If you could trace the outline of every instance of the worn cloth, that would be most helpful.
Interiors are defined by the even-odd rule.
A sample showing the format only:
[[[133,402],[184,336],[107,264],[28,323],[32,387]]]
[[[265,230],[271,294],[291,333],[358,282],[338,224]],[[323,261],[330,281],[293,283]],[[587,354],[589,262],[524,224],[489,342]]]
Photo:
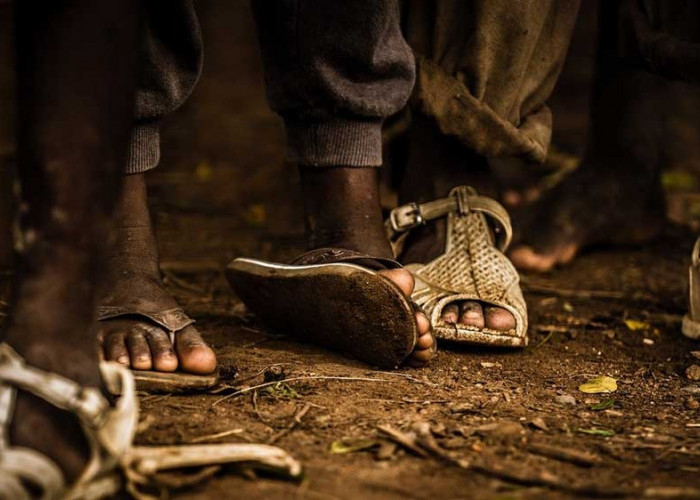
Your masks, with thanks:
[[[318,2],[302,0],[252,0],[265,68],[266,89],[270,105],[284,120],[287,134],[287,157],[289,161],[309,166],[327,166],[338,165],[364,167],[380,166],[382,162],[381,126],[384,119],[400,110],[409,98],[415,75],[413,53],[401,35],[398,2],[393,0],[354,0],[350,2]],[[192,0],[171,1],[165,16],[161,3],[151,0],[148,4],[147,34],[144,38],[144,59],[137,94],[136,121],[126,173],[139,173],[154,167],[158,161],[159,142],[158,125],[161,118],[181,105],[193,89],[201,70],[202,44]]]
[[[417,55],[417,80],[412,100],[415,109],[434,119],[441,133],[458,139],[473,152],[486,157],[518,157],[535,162],[544,162],[551,136],[552,118],[546,102],[553,89],[564,63],[578,12],[580,0],[404,0],[403,7],[405,36]]]

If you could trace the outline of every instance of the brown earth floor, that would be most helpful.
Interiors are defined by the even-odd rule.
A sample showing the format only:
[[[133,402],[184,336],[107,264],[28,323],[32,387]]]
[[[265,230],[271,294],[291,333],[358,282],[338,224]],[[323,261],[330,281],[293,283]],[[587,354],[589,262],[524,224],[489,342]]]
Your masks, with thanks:
[[[149,177],[166,281],[216,349],[222,363],[222,383],[241,388],[263,383],[264,371],[282,371],[284,377],[310,377],[216,402],[226,393],[190,395],[146,395],[141,399],[142,417],[138,443],[176,444],[227,431],[240,430],[212,442],[264,442],[291,424],[295,414],[308,405],[308,411],[296,427],[276,442],[304,463],[306,477],[300,484],[227,470],[197,488],[173,493],[173,498],[320,499],[466,498],[491,499],[597,497],[622,493],[637,499],[644,488],[663,486],[700,488],[700,384],[688,381],[684,370],[695,361],[689,353],[700,346],[681,337],[679,330],[686,299],[687,263],[694,234],[672,227],[663,239],[643,249],[604,249],[584,255],[571,267],[543,276],[525,276],[531,318],[530,347],[518,352],[445,346],[429,369],[380,372],[333,354],[266,333],[254,318],[247,317],[225,282],[220,269],[233,257],[243,255],[284,261],[302,249],[300,202],[294,169],[283,164],[283,138],[280,123],[266,108],[254,34],[247,2],[199,1],[207,46],[228,48],[209,51],[204,77],[189,104],[166,123],[162,166]],[[380,424],[407,432],[418,423],[428,423],[438,444],[450,454],[493,471],[499,467],[522,476],[557,483],[558,488],[518,484],[479,470],[461,468],[390,447],[345,454],[330,453],[331,444],[344,438],[377,440]],[[554,98],[555,115],[560,116],[560,142],[576,153],[585,132],[585,97],[573,102],[566,92],[581,94],[591,73],[573,63],[562,78],[573,81]],[[533,442],[588,453],[595,464],[587,468],[531,452]],[[611,394],[583,394],[577,386],[601,374],[616,378],[619,390]],[[369,378],[373,381],[319,380],[318,376]],[[590,56],[590,44],[575,49]],[[594,409],[604,401],[607,409]]]

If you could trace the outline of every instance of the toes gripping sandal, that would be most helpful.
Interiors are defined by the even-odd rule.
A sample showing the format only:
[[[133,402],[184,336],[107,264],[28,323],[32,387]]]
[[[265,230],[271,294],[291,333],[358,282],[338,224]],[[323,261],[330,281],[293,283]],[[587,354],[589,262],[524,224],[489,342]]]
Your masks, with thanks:
[[[116,405],[112,407],[97,388],[83,387],[64,377],[27,366],[22,358],[8,345],[3,343],[0,347],[0,500],[30,500],[34,498],[45,500],[92,500],[112,497],[125,487],[130,495],[139,500],[153,500],[164,497],[164,488],[194,485],[209,477],[219,470],[219,466],[227,463],[242,462],[259,469],[271,470],[295,479],[301,475],[301,465],[284,451],[274,446],[251,444],[223,444],[167,446],[132,446],[138,420],[138,409],[133,378],[129,370],[116,363],[101,363],[102,379],[110,392],[121,395]],[[70,412],[78,419],[90,448],[89,462],[81,475],[73,485],[66,485],[62,471],[54,461],[39,452],[23,447],[12,446],[9,440],[9,427],[13,415],[17,391],[29,392],[58,408]],[[175,469],[205,467],[201,472],[178,478],[176,482],[168,471]],[[158,496],[149,495],[146,490],[161,490]]]
[[[174,347],[177,333],[196,322],[191,318],[180,308],[173,308],[166,310],[162,310],[155,304],[149,301],[140,299],[126,306],[104,305],[97,308],[98,320],[103,321],[122,318],[135,318],[144,323],[144,328],[160,328],[167,333]],[[150,370],[146,371],[133,371],[138,391],[157,393],[172,393],[198,391],[210,389],[218,384],[219,380],[218,372],[208,375],[197,375],[178,372],[160,372]]]
[[[405,266],[416,277],[416,285],[411,298],[426,312],[432,325],[436,338],[469,343],[517,347],[527,346],[527,315],[526,306],[520,287],[518,273],[504,253],[510,242],[512,234],[510,219],[505,209],[493,199],[477,195],[473,189],[465,186],[453,188],[448,197],[421,204],[412,203],[394,209],[386,223],[387,231],[396,255],[400,255],[404,242],[410,230],[442,217],[447,217],[447,225],[444,253],[427,264],[412,264]],[[442,320],[443,308],[449,304],[462,301],[475,301],[505,309],[514,316],[516,325],[511,331],[501,331],[460,324],[449,324]]]
[[[288,265],[279,264],[244,258],[235,259],[226,269],[227,277],[234,290],[247,306],[265,323],[275,330],[292,335],[298,339],[343,353],[372,365],[384,368],[395,368],[407,358],[415,347],[418,335],[414,306],[394,283],[378,274],[379,270],[401,268],[401,264],[390,259],[375,258],[364,254],[341,248],[321,248],[304,254]]]
[[[689,269],[689,313],[683,318],[682,325],[682,331],[685,336],[692,339],[696,339],[700,340],[700,238],[698,238],[694,246],[691,259],[691,265]]]

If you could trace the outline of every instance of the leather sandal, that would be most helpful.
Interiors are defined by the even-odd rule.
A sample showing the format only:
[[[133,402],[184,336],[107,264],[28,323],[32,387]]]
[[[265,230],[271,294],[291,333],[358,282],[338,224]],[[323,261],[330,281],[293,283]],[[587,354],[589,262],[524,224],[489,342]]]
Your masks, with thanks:
[[[226,269],[226,275],[232,287],[245,304],[267,325],[273,329],[302,341],[318,345],[350,356],[371,365],[383,368],[397,368],[414,350],[419,335],[414,306],[394,283],[376,272],[381,270],[402,268],[398,262],[340,248],[322,248],[305,253],[287,265],[237,257]]]
[[[439,218],[447,218],[444,253],[427,264],[412,264],[405,266],[415,277],[417,283],[411,298],[427,313],[437,339],[477,344],[517,347],[527,346],[527,314],[526,305],[520,288],[518,272],[504,253],[512,239],[512,227],[506,210],[493,199],[479,195],[470,187],[460,186],[452,189],[448,197],[420,204],[413,203],[394,208],[386,222],[387,231],[395,255],[400,255],[409,231]],[[516,327],[509,331],[501,331],[461,324],[450,324],[442,320],[443,309],[449,304],[462,301],[477,301],[483,304],[504,308],[515,317]]]
[[[160,446],[132,446],[138,420],[138,408],[133,377],[129,370],[115,362],[104,362],[100,364],[103,381],[110,392],[121,395],[115,406],[111,406],[97,387],[83,387],[68,378],[31,367],[7,344],[1,343],[0,348],[0,500],[30,500],[36,498],[44,500],[93,500],[112,497],[123,489],[138,500],[153,500],[163,497],[163,491],[157,496],[150,495],[147,490],[163,490],[165,484],[163,473],[174,469],[223,465],[229,463],[244,462],[256,468],[270,469],[294,478],[301,475],[301,465],[284,451],[274,446],[251,444],[227,444]],[[90,447],[89,461],[79,478],[71,485],[67,485],[61,469],[52,459],[32,449],[10,445],[9,427],[13,417],[17,391],[28,392],[54,406],[75,415],[85,435],[85,441]],[[192,484],[201,481],[202,475],[193,474]]]

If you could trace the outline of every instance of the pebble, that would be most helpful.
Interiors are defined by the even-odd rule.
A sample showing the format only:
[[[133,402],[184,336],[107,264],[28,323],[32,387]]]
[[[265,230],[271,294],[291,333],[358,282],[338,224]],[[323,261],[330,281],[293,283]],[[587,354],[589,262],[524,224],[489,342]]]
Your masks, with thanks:
[[[700,408],[700,404],[695,398],[691,397],[688,397],[685,403],[687,408],[693,410]]]
[[[565,395],[560,395],[555,398],[556,402],[560,404],[567,405],[573,405],[578,404],[576,400],[573,396],[564,394]]]
[[[700,379],[700,366],[698,365],[690,365],[686,370],[686,376],[688,380],[695,381],[699,381]]]

